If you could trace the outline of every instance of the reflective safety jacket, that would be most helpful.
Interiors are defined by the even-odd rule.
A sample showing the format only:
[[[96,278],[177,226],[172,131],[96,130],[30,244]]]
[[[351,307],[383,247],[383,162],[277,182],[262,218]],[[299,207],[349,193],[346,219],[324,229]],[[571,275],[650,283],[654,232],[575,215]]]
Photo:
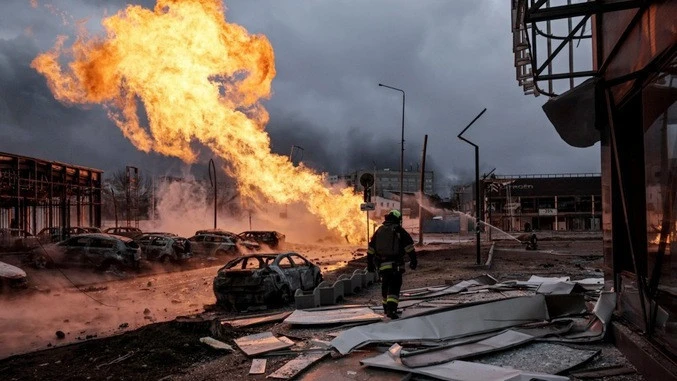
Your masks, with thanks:
[[[367,253],[367,257],[370,267],[377,268],[381,271],[396,268],[404,271],[404,257],[406,253],[412,262],[416,262],[416,256],[414,246],[414,241],[407,231],[398,223],[387,221],[377,229],[370,241]]]

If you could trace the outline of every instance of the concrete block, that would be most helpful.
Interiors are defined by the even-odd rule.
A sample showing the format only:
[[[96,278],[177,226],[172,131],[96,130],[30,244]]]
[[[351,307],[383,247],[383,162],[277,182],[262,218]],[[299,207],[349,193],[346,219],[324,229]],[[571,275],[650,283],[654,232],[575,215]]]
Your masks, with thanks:
[[[353,275],[353,277],[358,277],[362,289],[363,289],[367,288],[368,284],[367,279],[367,272],[365,268],[365,270],[361,270],[357,269],[359,270],[354,270]]]
[[[367,285],[370,286],[376,283],[377,281],[377,276],[375,272],[368,272],[366,273]]]
[[[350,276],[346,274],[343,274],[339,276],[338,280],[343,282],[344,292],[345,295],[350,295],[355,294],[361,291],[362,287],[362,280],[360,276],[355,276],[354,274]]]
[[[300,309],[315,308],[320,306],[320,291],[317,287],[311,292],[307,293],[298,288],[294,296],[295,300],[295,308]]]
[[[332,305],[336,304],[343,299],[344,294],[343,285],[344,287],[343,281],[337,280],[334,284],[324,281],[319,284],[317,288],[319,289],[320,293],[320,304],[323,306],[328,305]]]

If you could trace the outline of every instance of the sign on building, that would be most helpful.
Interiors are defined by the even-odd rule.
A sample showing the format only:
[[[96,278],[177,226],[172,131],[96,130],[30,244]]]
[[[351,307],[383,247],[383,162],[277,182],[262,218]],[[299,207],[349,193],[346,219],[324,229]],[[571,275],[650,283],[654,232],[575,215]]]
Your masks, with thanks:
[[[551,208],[547,208],[543,209],[539,209],[539,215],[542,216],[556,216],[557,214],[557,209]]]
[[[360,205],[360,210],[363,211],[371,211],[375,210],[375,203],[371,202],[365,202]]]

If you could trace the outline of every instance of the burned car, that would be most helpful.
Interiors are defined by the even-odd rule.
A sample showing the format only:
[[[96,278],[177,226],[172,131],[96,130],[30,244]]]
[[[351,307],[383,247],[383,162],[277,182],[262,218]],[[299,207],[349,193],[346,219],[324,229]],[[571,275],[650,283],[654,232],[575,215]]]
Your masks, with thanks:
[[[24,270],[17,267],[4,262],[0,262],[0,292],[4,289],[13,288],[25,288],[27,285],[27,276]]]
[[[33,248],[39,246],[38,238],[26,230],[13,228],[2,228],[0,231],[0,250],[7,251],[25,251]]]
[[[187,244],[187,239],[173,235],[155,234],[145,234],[136,240],[140,247],[146,259],[151,261],[166,262],[179,262],[187,260],[191,257],[190,248],[191,244]]]
[[[119,270],[125,268],[139,268],[141,257],[141,251],[138,244],[128,237],[119,236],[102,233],[93,233],[74,236],[57,244],[48,244],[34,250],[30,260],[36,268],[43,268],[54,265],[72,267],[93,267],[99,270]]]
[[[229,262],[219,270],[213,282],[213,288],[218,304],[226,308],[232,308],[238,310],[243,310],[252,305],[284,305],[291,301],[296,290],[313,290],[322,280],[321,269],[299,254],[291,252],[282,254],[254,254],[241,257]]]
[[[48,227],[42,229],[37,235],[38,240],[42,243],[46,243],[59,242],[63,240],[67,239],[75,235],[81,234],[92,233],[101,233],[101,229],[94,227],[67,227],[63,228],[59,227]]]
[[[198,246],[197,251],[193,250],[196,254],[212,256],[217,255],[223,255],[232,251],[238,252],[242,250],[247,251],[254,251],[260,249],[260,244],[256,242],[244,240],[234,233],[219,229],[197,230],[195,236],[189,238],[191,244],[196,243]],[[220,248],[214,248],[218,242],[226,242],[226,244],[222,244]],[[235,246],[232,248],[229,247],[231,243]],[[207,237],[203,239],[198,237],[202,236]]]
[[[238,251],[236,243],[229,237],[224,235],[208,234],[199,234],[192,237],[188,238],[190,245],[192,254],[195,255],[212,257],[217,256],[225,256],[229,254],[236,254]]]
[[[127,226],[125,227],[112,227],[105,230],[104,229],[104,233],[127,237],[134,239],[142,235],[144,233],[139,228]]]
[[[246,231],[239,234],[238,237],[244,241],[255,242],[269,246],[271,248],[276,248],[282,244],[285,240],[285,235],[282,234],[276,231]]]

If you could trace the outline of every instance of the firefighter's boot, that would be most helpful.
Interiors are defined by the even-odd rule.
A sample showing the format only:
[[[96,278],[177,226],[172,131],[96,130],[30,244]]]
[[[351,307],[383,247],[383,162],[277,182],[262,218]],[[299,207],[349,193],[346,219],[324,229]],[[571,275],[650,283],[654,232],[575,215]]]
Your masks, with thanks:
[[[398,304],[394,302],[390,301],[388,302],[387,303],[387,314],[386,312],[387,317],[388,317],[392,319],[398,319],[399,315],[397,314]]]

